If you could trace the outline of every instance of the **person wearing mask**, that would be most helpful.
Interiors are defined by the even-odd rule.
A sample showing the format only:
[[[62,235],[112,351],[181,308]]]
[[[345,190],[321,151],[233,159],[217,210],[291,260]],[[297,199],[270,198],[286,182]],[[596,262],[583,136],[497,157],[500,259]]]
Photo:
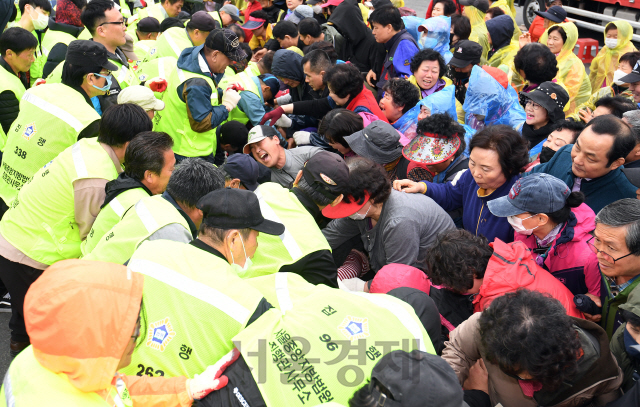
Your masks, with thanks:
[[[559,122],[564,121],[565,117],[563,109],[569,102],[569,96],[563,87],[553,82],[544,82],[533,90],[527,93],[521,91],[521,100],[525,105],[526,120],[522,129],[522,136],[526,138],[529,144],[529,149],[533,148],[548,138],[549,134],[553,131]]]
[[[461,105],[464,104],[467,87],[471,73],[473,67],[480,64],[482,57],[482,47],[476,42],[468,40],[461,40],[456,45],[453,56],[449,62],[447,76],[452,81],[455,88],[455,95],[456,99]]]
[[[537,43],[546,30],[555,23],[560,23],[565,21],[566,17],[566,11],[562,7],[562,0],[554,0],[550,2],[545,1],[547,14],[543,15],[541,11],[533,11],[536,15],[529,28],[528,32],[533,43]],[[549,13],[549,10],[556,5],[555,13]],[[561,17],[564,13],[564,18]]]
[[[63,151],[50,163],[36,172],[31,181],[23,186],[0,222],[0,277],[12,296],[12,316],[10,321],[11,335],[10,350],[14,356],[29,344],[29,338],[25,329],[22,306],[25,294],[31,283],[39,277],[43,270],[57,261],[79,257],[81,253],[81,243],[87,236],[105,197],[105,185],[121,173],[126,147],[138,133],[151,130],[152,123],[142,108],[131,104],[112,106],[100,121],[98,138],[84,138]],[[74,50],[74,42],[69,49]]]
[[[378,96],[382,97],[383,90],[384,86],[390,79],[398,77],[409,77],[412,73],[409,68],[410,62],[413,57],[419,50],[416,40],[404,29],[404,25],[398,9],[389,6],[374,10],[369,17],[369,22],[372,26],[372,32],[377,42],[384,45],[386,53],[383,63],[381,73],[376,73],[371,69],[367,75],[366,80],[369,85],[378,89]]]
[[[581,122],[576,122],[572,120],[564,120],[557,123],[554,129],[542,144],[542,148],[536,159],[523,170],[527,172],[537,165],[546,163],[551,159],[560,148],[568,144],[574,144],[578,136],[584,129],[585,125]]]
[[[349,161],[349,177],[350,193],[338,205],[325,208],[322,213],[327,217],[335,219],[322,231],[333,250],[355,236],[360,236],[368,253],[371,270],[375,272],[390,263],[398,263],[421,268],[425,266],[424,260],[427,250],[436,242],[436,237],[440,232],[455,228],[453,222],[446,212],[431,199],[420,195],[404,194],[394,190],[386,172],[382,166],[362,157],[358,157]],[[362,277],[364,269],[352,270],[350,275],[342,274],[339,268],[339,279]]]
[[[31,33],[36,39],[38,45],[34,48],[36,61],[31,66],[29,71],[29,84],[33,84],[37,79],[42,78],[42,72],[46,58],[41,58],[42,50],[40,44],[40,39],[35,31],[43,32],[47,29],[49,22],[49,16],[52,10],[50,1],[45,0],[20,0],[17,4],[22,17],[15,23],[14,27],[20,27]]]
[[[105,185],[105,200],[100,206],[100,210],[86,238],[81,244],[81,251],[83,255],[90,253],[106,233],[119,222],[123,215],[141,199],[146,197],[163,193],[166,189],[169,180],[175,166],[175,159],[172,148],[174,143],[169,134],[154,132],[143,132],[133,139],[126,150],[123,163],[124,171],[115,179]]]
[[[75,40],[69,44],[63,70],[63,83],[40,85],[27,90],[20,101],[20,112],[8,132],[8,137],[3,149],[9,153],[3,155],[2,175],[5,182],[0,183],[0,197],[7,206],[17,195],[22,186],[43,166],[80,139],[97,137],[100,119],[91,102],[92,97],[105,94],[110,87],[112,71],[118,70],[116,66],[108,60],[107,51],[104,46],[96,42],[83,40]]]
[[[609,349],[609,341],[606,334],[598,325],[567,313],[561,302],[536,291],[523,289],[497,297],[487,309],[470,317],[453,331],[441,357],[453,368],[461,384],[467,379],[471,367],[481,357],[488,371],[489,391],[492,405],[536,406],[541,405],[568,406],[582,403],[603,405],[608,401],[614,400],[620,395],[619,388],[623,380],[622,373]],[[553,353],[552,359],[545,356]]]
[[[486,22],[489,43],[491,48],[487,56],[488,58],[487,65],[497,68],[504,64],[506,70],[512,63],[513,59],[520,48],[516,44],[511,41],[514,27],[512,17],[505,15],[493,18]]]
[[[577,138],[575,143],[560,148],[549,162],[537,166],[523,176],[535,173],[545,173],[555,176],[563,181],[574,191],[582,191],[586,197],[585,202],[596,213],[609,204],[623,198],[636,198],[636,188],[627,179],[622,172],[620,167],[624,164],[625,158],[633,149],[635,145],[635,138],[631,129],[625,122],[611,115],[604,115],[591,120]]]
[[[284,225],[264,218],[258,199],[253,192],[239,189],[225,188],[206,193],[197,203],[197,208],[202,211],[202,221],[197,237],[189,244],[167,240],[144,241],[136,250],[128,263],[130,269],[145,276],[143,295],[147,319],[154,338],[149,345],[136,348],[131,356],[132,362],[122,373],[135,374],[139,369],[138,365],[151,366],[155,373],[161,371],[163,376],[171,377],[182,376],[192,377],[210,363],[214,363],[229,352],[234,350],[233,338],[247,326],[253,323],[272,307],[260,292],[238,277],[238,272],[251,265],[251,260],[263,249],[257,240],[264,235],[278,235],[284,232]],[[168,329],[174,334],[169,338],[155,335]],[[189,318],[183,314],[184,306],[191,310]]]
[[[600,294],[601,277],[597,265],[597,258],[585,242],[591,238],[590,233],[595,226],[595,213],[584,203],[584,195],[579,192],[571,192],[564,182],[548,174],[534,174],[516,182],[509,195],[489,202],[488,207],[492,214],[499,217],[506,217],[514,229],[516,241],[521,241],[529,248],[537,265],[544,268],[571,290],[574,295],[589,293],[596,296]]]
[[[9,129],[19,114],[19,103],[23,95],[30,86],[29,74],[31,65],[34,61],[34,54],[39,41],[28,31],[20,27],[10,27],[0,35],[0,146],[4,147]]]
[[[580,105],[588,100],[592,92],[590,82],[583,63],[573,52],[576,43],[578,38],[578,30],[574,23],[560,23],[549,28],[541,38],[540,42],[547,45],[553,54],[555,54],[558,64],[558,73],[555,78],[557,82],[565,87],[570,97],[570,103],[565,109],[565,114],[570,115],[574,113]]]
[[[241,26],[245,31],[249,30],[252,32],[252,36],[249,41],[249,45],[252,50],[263,48],[269,40],[273,38],[273,35],[271,25],[268,20],[268,15],[264,10],[260,9],[252,12],[246,19],[245,23]]]
[[[213,18],[207,12],[201,11],[195,13],[187,24],[186,28],[178,27],[170,28],[164,32],[156,41],[155,52],[150,56],[150,60],[170,56],[178,59],[186,48],[202,46],[210,33],[216,29],[216,24]]]
[[[636,385],[638,376],[640,375],[640,354],[638,350],[638,346],[640,341],[640,291],[635,290],[630,293],[626,302],[618,307],[619,308],[623,322],[618,328],[611,339],[610,348],[618,363],[623,372],[624,378],[621,388],[626,394]]]
[[[603,87],[608,87],[614,84],[613,80],[614,73],[618,69],[619,57],[624,54],[637,51],[635,47],[631,42],[631,38],[633,34],[633,29],[629,23],[625,21],[615,21],[607,24],[604,31],[605,41],[605,46],[601,48],[597,55],[591,62],[589,76],[592,92],[595,92]]]
[[[68,259],[51,267],[33,285],[25,299],[25,316],[34,345],[15,358],[0,394],[3,399],[10,397],[15,403],[27,405],[54,404],[80,404],[153,406],[160,405],[186,407],[225,385],[224,364],[232,361],[240,354],[231,352],[217,364],[200,370],[196,378],[178,377],[140,377],[118,373],[132,363],[132,352],[146,341],[146,312],[150,312],[148,304],[142,302],[150,278],[139,273],[133,273],[122,265]],[[67,337],[62,347],[50,338]]]
[[[551,82],[556,76],[558,72],[558,63],[554,54],[550,51],[549,47],[539,43],[532,43],[524,46],[516,53],[509,74],[512,86],[519,92],[530,92],[544,82]]]
[[[202,45],[185,49],[178,60],[177,67],[169,73],[167,87],[170,91],[164,101],[166,105],[166,113],[154,115],[154,130],[166,132],[174,137],[175,144],[174,151],[178,162],[187,157],[201,157],[213,163],[216,150],[215,128],[224,122],[240,100],[240,96],[236,90],[226,89],[223,95],[218,86],[225,70],[231,63],[244,60],[246,55],[239,47],[237,37],[230,30],[216,29],[211,31]]]
[[[125,43],[125,25],[122,15],[111,0],[100,0],[90,2],[82,12],[81,19],[84,24],[92,35],[94,42],[102,44],[106,48],[109,61],[116,67],[106,94],[91,98],[96,111],[100,114],[109,107],[117,103],[117,96],[120,91],[128,86],[138,84],[137,77],[129,65],[128,60],[121,48]],[[48,83],[56,83],[61,81],[64,64],[62,61],[46,78]]]
[[[106,261],[124,265],[143,241],[163,239],[187,244],[197,237],[202,220],[202,211],[196,206],[199,199],[212,191],[224,188],[224,176],[220,169],[203,160],[195,159],[187,159],[176,166],[170,177],[164,193],[142,198],[131,207],[122,217],[99,241],[92,250],[82,257],[87,260]]]
[[[160,24],[158,20],[153,17],[145,17],[139,21],[136,28],[135,36],[136,40],[133,45],[134,52],[138,58],[138,64],[149,61],[151,56],[152,50],[154,50],[153,53],[157,52],[156,45],[156,41],[160,33]]]
[[[513,241],[513,230],[506,219],[493,216],[486,207],[489,201],[507,195],[513,185],[520,177],[520,171],[528,162],[527,142],[518,132],[505,125],[488,126],[473,136],[469,146],[469,171],[463,172],[456,182],[441,184],[425,181],[419,183],[408,180],[394,181],[394,189],[408,193],[420,193],[429,196],[445,210],[450,211],[460,208],[464,209],[463,222],[464,228],[475,235],[484,235],[490,242],[497,238],[508,243]]]
[[[404,79],[398,78],[392,78],[383,86],[384,96],[380,101],[379,106],[389,123],[393,124],[403,115],[415,106],[420,100],[420,94],[414,85],[410,82]]]
[[[463,15],[457,14],[451,15],[451,23],[449,44],[451,49],[455,49],[458,42],[462,40],[468,40],[471,34],[471,24],[469,18]]]

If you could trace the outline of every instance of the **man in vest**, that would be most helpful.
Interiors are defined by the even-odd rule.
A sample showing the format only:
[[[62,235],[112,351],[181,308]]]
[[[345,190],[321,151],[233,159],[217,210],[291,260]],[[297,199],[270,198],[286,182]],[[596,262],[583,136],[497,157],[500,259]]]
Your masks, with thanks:
[[[126,263],[140,244],[146,240],[156,240],[161,239],[174,241],[187,244],[197,237],[198,230],[202,221],[202,212],[196,205],[200,198],[210,192],[224,187],[224,176],[221,170],[207,162],[197,159],[187,159],[180,163],[172,173],[164,193],[144,198],[135,203],[122,217],[119,222],[108,231],[104,235],[90,252],[82,257],[88,260],[106,261],[121,264]]]
[[[44,269],[57,261],[79,257],[81,241],[86,237],[105,197],[105,186],[107,182],[115,179],[121,171],[127,145],[138,133],[151,130],[152,122],[141,107],[130,104],[111,107],[101,119],[99,137],[82,139],[65,150],[52,161],[39,170],[31,181],[23,187],[0,222],[0,277],[12,296],[12,315],[9,325],[12,330],[10,348],[13,356],[30,344],[24,324],[22,304],[30,284],[38,278]]]
[[[292,272],[300,275],[311,284],[324,284],[331,287],[337,287],[337,269],[328,243],[322,234],[318,223],[327,224],[320,211],[327,206],[335,206],[341,201],[348,182],[348,167],[338,155],[323,151],[310,158],[302,169],[298,172],[292,189],[287,189],[275,183],[263,183],[256,190],[265,216],[269,219],[283,223],[286,229],[284,234],[279,237],[259,236],[258,241],[262,248],[254,257],[252,266],[247,270],[240,273],[241,278],[249,278],[279,272]]]
[[[60,62],[65,59],[68,45],[73,41],[83,35],[83,39],[89,39],[84,37],[91,37],[80,20],[81,10],[73,1],[69,0],[58,0],[56,7],[56,11],[55,20],[50,17],[47,30],[41,41],[41,54],[35,64],[42,65],[42,74],[41,78],[47,78]]]
[[[128,86],[138,84],[137,78],[129,65],[127,57],[120,47],[126,43],[124,18],[112,0],[96,0],[90,2],[83,11],[81,17],[82,21],[93,37],[93,41],[102,44],[107,50],[108,59],[116,66],[110,86],[104,95],[98,97],[93,101],[98,113],[102,113],[109,107],[117,103],[117,96],[121,90]],[[48,83],[61,81],[63,64],[61,62],[47,78]]]
[[[34,60],[34,53],[38,43],[36,38],[25,29],[18,27],[12,27],[3,32],[0,36],[0,146],[4,145],[11,125],[18,116],[19,110],[19,102],[25,92],[30,86],[28,73]]]
[[[176,27],[170,28],[164,32],[156,41],[155,52],[150,53],[149,60],[170,56],[178,59],[184,49],[204,44],[206,39],[210,32],[216,28],[216,24],[213,18],[205,11],[200,11],[193,14],[190,21],[187,23],[186,28]]]
[[[388,80],[395,77],[408,77],[412,75],[410,68],[410,63],[413,56],[420,50],[415,40],[404,27],[400,13],[397,8],[390,5],[375,10],[369,17],[368,21],[373,27],[372,31],[377,43],[384,44],[386,51],[382,69],[380,76],[371,69],[367,75],[366,79],[369,85],[373,87],[375,79],[378,79],[375,85],[378,89],[378,94],[380,98],[383,92],[382,89]]]
[[[137,15],[132,16],[131,20],[138,19],[134,21],[129,21],[129,30],[132,37],[136,28],[136,23],[137,23],[146,17],[152,17],[161,22],[168,17],[177,18],[184,4],[184,0],[166,0],[156,3],[149,1],[147,7],[142,9],[138,10]]]
[[[145,17],[138,22],[136,29],[133,46],[134,51],[138,58],[138,64],[148,60],[152,52],[156,53],[156,42],[157,38],[160,33],[160,23],[155,17]]]
[[[188,244],[161,240],[143,243],[133,255],[128,265],[134,271],[145,275],[143,298],[146,310],[147,338],[145,344],[134,351],[131,364],[127,371],[134,375],[139,369],[138,365],[149,366],[156,376],[159,369],[168,378],[183,375],[191,377],[233,349],[232,338],[272,307],[260,292],[238,277],[234,269],[247,268],[258,246],[257,236],[267,234],[276,236],[284,231],[284,225],[264,219],[260,206],[254,192],[227,188],[211,192],[198,201],[197,207],[203,211],[203,219],[197,239]],[[188,316],[183,312],[188,309]]]
[[[34,83],[36,79],[41,78],[43,66],[46,60],[38,57],[42,55],[39,35],[44,35],[35,31],[36,30],[43,32],[47,28],[51,11],[51,3],[47,0],[21,0],[18,5],[21,15],[20,20],[16,22],[15,26],[20,27],[30,32],[37,39],[38,45],[35,50],[35,55],[38,62],[31,65],[30,74],[30,83]]]
[[[2,173],[2,182],[0,182],[0,198],[9,205],[23,185],[28,182],[39,169],[81,138],[97,137],[100,119],[91,102],[91,98],[106,93],[110,80],[110,72],[118,68],[107,59],[107,52],[103,45],[92,41],[76,40],[68,46],[67,59],[63,70],[64,78],[63,83],[45,84],[34,87],[25,92],[20,102],[20,113],[7,133],[7,139],[3,146]]]
[[[224,28],[230,25],[238,22],[243,23],[239,15],[239,11],[237,7],[231,4],[226,4],[221,7],[219,11],[215,12],[208,13],[212,15],[216,12],[219,16],[219,19],[216,18],[216,21],[222,26],[219,28]]]
[[[82,255],[88,254],[108,231],[119,222],[123,215],[136,203],[142,198],[163,193],[166,189],[169,180],[175,165],[175,159],[172,148],[174,142],[168,134],[155,132],[144,132],[135,137],[126,149],[123,165],[125,169],[116,179],[107,183],[105,189],[106,197],[87,237],[81,244]]]
[[[166,132],[174,137],[176,158],[179,162],[186,157],[201,157],[212,163],[216,148],[215,128],[225,121],[240,99],[240,95],[234,89],[227,89],[223,96],[218,86],[225,70],[232,62],[243,61],[246,55],[239,46],[238,37],[231,30],[216,29],[211,32],[203,45],[185,49],[180,56],[176,68],[169,74],[167,95],[163,98],[167,109],[154,117],[154,130]]]

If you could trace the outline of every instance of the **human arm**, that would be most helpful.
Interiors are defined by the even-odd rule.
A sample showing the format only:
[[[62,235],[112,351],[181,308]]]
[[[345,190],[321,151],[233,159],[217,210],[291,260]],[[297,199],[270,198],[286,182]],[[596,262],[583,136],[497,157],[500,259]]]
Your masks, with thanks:
[[[14,120],[18,117],[19,111],[19,101],[14,92],[10,90],[6,90],[0,94],[0,124],[5,135],[7,134]]]
[[[469,372],[472,366],[481,358],[479,346],[480,342],[479,325],[478,321],[482,313],[475,313],[468,319],[459,325],[457,328],[450,332],[450,340],[445,343],[445,349],[443,350],[442,357],[453,369],[461,384],[465,382],[469,376]]]
[[[264,105],[261,101],[259,97],[255,94],[249,91],[240,92],[240,99],[238,103],[238,108],[246,115],[253,126],[259,125],[265,113]]]
[[[100,178],[89,178],[87,179],[79,179],[73,183],[74,191],[74,217],[79,229],[80,239],[84,240],[90,231],[93,224],[99,213],[106,196],[105,189],[108,180]]]
[[[348,218],[343,218],[341,219],[335,219],[328,224],[322,231],[323,235],[327,240],[331,248],[334,249],[353,237],[362,234],[357,223],[358,222]]]
[[[382,239],[384,247],[385,259],[385,264],[390,264],[394,263],[412,266],[416,265],[419,252],[421,238],[420,233],[420,224],[410,217],[401,217],[392,219],[384,225],[382,232]]]
[[[209,131],[215,128],[228,118],[229,110],[224,105],[212,106],[212,102],[211,97],[213,93],[212,89],[204,79],[200,78],[191,78],[185,82],[182,88],[178,87],[178,92],[180,92],[180,97],[186,104],[187,112],[191,129],[196,132],[201,133]]]

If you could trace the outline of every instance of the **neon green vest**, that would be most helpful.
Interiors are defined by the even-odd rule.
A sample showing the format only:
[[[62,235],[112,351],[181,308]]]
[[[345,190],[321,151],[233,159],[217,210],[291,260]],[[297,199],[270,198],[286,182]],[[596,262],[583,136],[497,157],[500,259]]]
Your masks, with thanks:
[[[159,195],[142,198],[131,209],[127,211],[123,218],[104,235],[89,254],[85,255],[82,259],[111,262],[123,265],[132,255],[140,244],[155,232],[163,227],[174,223],[182,225],[186,230],[190,231],[189,225],[182,215],[174,208],[172,204]]]
[[[141,41],[136,41],[134,44],[134,51],[138,59],[138,64],[141,64],[145,62],[149,61],[151,55],[154,55],[156,51],[156,40],[143,40]]]
[[[156,374],[159,369],[168,377],[183,376],[191,377],[202,372],[210,365],[214,364],[233,348],[232,338],[244,328],[263,298],[261,294],[236,276],[227,261],[188,244],[161,240],[143,243],[136,251],[128,264],[131,269],[145,275],[143,298],[146,314],[146,340],[133,352],[131,365],[122,372],[135,374],[138,365],[151,366]]]
[[[209,155],[216,151],[217,140],[214,129],[200,133],[191,129],[185,101],[181,100],[176,89],[187,80],[193,78],[202,78],[207,82],[212,90],[211,99],[211,106],[219,105],[217,86],[210,77],[180,69],[176,67],[169,75],[168,84],[163,100],[165,104],[165,109],[155,114],[153,121],[154,125],[153,130],[167,133],[172,136],[174,143],[173,151],[177,154],[188,157],[199,157]]]
[[[259,291],[271,305],[280,310],[283,308],[287,309],[289,302],[294,304],[299,300],[304,298],[314,292],[316,286],[308,282],[298,274],[287,272],[279,272],[262,276],[246,279],[245,281]]]
[[[132,69],[123,65],[121,62],[113,59],[108,60],[119,68],[111,73],[118,82],[122,90],[123,88],[139,84],[137,77]],[[62,72],[64,64],[63,60],[50,74],[46,79],[46,84],[57,83],[61,83]]]
[[[165,13],[161,10],[162,6],[160,3],[152,4],[143,9],[139,9],[129,20],[129,25],[126,31],[134,40],[134,44],[138,42],[137,36],[136,34],[137,24],[142,18],[149,17],[153,17],[157,19],[161,23],[165,18]]]
[[[3,177],[0,183],[0,197],[8,204],[15,198],[22,187],[41,167],[53,159],[61,152],[75,143],[80,132],[94,121],[101,118],[90,104],[89,106],[82,94],[63,84],[45,84],[30,89],[25,92],[20,102],[20,112],[10,129],[4,146],[1,172]]]
[[[44,69],[44,65],[51,50],[55,45],[59,43],[63,43],[67,45],[77,39],[72,35],[62,31],[52,30],[50,29],[43,35],[41,44],[42,54],[38,57],[34,63],[41,65]],[[86,29],[82,31],[87,31]]]
[[[8,71],[2,67],[0,67],[0,93],[7,91],[12,91],[19,102],[26,90],[24,86],[18,77],[11,72]],[[3,150],[7,139],[7,136],[0,125],[0,150]]]
[[[158,77],[166,79],[168,82],[169,75],[177,66],[177,59],[173,57],[163,57],[144,62],[137,67],[136,74],[140,82],[142,82]],[[154,92],[155,97],[162,100],[167,92]]]
[[[208,12],[209,15],[219,24],[221,28],[223,27],[222,20],[221,21],[220,14],[216,11],[212,11],[214,12]]]
[[[409,351],[416,349],[435,354],[428,335],[412,308],[402,301],[385,294],[350,293],[320,285],[312,293],[296,301],[289,300],[287,307],[281,306],[288,301],[280,301],[281,310],[271,309],[233,339],[249,367],[268,407],[311,405],[332,401],[346,405],[355,390],[367,381],[375,364],[387,353],[399,349]]]
[[[75,220],[75,208],[73,184],[78,179],[97,178],[112,180],[118,176],[118,172],[110,156],[95,138],[82,139],[65,150],[48,164],[36,172],[33,180],[22,188],[16,199],[12,203],[0,222],[0,234],[15,247],[34,260],[50,265],[60,260],[77,258],[81,255],[79,227]]]
[[[270,182],[260,185],[255,192],[258,197],[262,213],[265,218],[285,225],[285,232],[279,236],[273,236],[262,233],[258,235],[258,249],[252,260],[252,266],[246,271],[239,275],[243,278],[250,278],[278,272],[282,266],[291,264],[311,253],[322,250],[331,250],[329,245],[313,218],[299,201],[293,193],[278,184]]]
[[[42,366],[35,357],[32,346],[30,346],[20,353],[11,364],[5,377],[0,395],[0,406],[4,407],[45,405],[51,407],[67,407],[72,406],[95,407],[128,407],[134,405],[122,380],[118,381],[119,391],[113,385],[107,401],[95,392],[88,393],[81,391],[71,384],[67,375],[60,373],[56,374]],[[11,404],[7,404],[7,400],[11,400]]]
[[[135,188],[123,192],[113,199],[105,206],[101,209],[93,224],[91,229],[85,240],[81,244],[82,255],[84,256],[91,252],[106,233],[119,222],[124,214],[141,199],[150,196],[143,188]]]
[[[226,89],[227,86],[234,83],[239,83],[244,88],[244,92],[251,92],[257,95],[262,102],[264,102],[261,92],[257,85],[246,71],[244,71],[228,78],[226,73],[218,86],[222,89]],[[235,120],[245,124],[250,120],[245,113],[237,106],[229,113],[227,121]]]
[[[172,27],[161,34],[156,41],[157,52],[153,55],[149,57],[151,59],[159,58],[169,56],[173,57],[177,59],[183,50],[194,46],[185,28],[177,27]]]
[[[245,72],[250,76],[258,76],[261,74],[257,63],[255,62],[249,62],[247,67],[244,72]]]

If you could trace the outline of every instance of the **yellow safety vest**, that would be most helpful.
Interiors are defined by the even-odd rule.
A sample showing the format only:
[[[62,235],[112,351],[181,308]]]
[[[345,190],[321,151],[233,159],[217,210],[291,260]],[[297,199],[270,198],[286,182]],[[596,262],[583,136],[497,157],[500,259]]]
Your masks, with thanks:
[[[244,71],[230,77],[225,74],[219,85],[220,89],[226,89],[229,84],[238,83],[243,87],[244,91],[240,92],[240,94],[247,92],[253,93],[264,103],[261,91],[250,75]],[[248,116],[241,110],[239,106],[236,106],[229,114],[227,121],[231,121],[234,120],[246,124],[249,120]]]
[[[136,33],[137,27],[138,22],[143,18],[148,17],[154,17],[161,23],[165,18],[166,11],[161,10],[162,6],[161,3],[152,3],[145,8],[137,10],[137,13],[132,16],[128,20],[128,27],[126,31],[134,40],[134,44],[138,42]]]
[[[26,90],[23,84],[20,80],[16,75],[0,66],[0,93],[7,91],[13,92],[19,102]],[[7,136],[0,125],[0,150],[4,150],[4,146],[7,139]]]
[[[176,27],[172,27],[162,33],[156,41],[156,52],[152,55],[149,56],[149,61],[158,58],[170,56],[177,59],[185,48],[189,48],[194,46],[187,32],[186,28]]]
[[[154,59],[144,62],[138,66],[135,72],[138,77],[139,82],[141,83],[157,77],[162,78],[168,81],[169,75],[177,66],[177,59],[173,57],[165,57]],[[154,92],[155,97],[163,101],[164,95],[167,93],[166,90],[163,92]]]

